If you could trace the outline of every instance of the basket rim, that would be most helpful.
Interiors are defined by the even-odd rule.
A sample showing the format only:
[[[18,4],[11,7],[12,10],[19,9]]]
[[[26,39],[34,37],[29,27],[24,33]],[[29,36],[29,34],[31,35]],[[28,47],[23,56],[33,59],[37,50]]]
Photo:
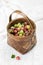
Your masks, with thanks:
[[[8,23],[7,28],[7,33],[11,35],[13,37],[23,38],[32,36],[35,32],[36,30],[36,25],[33,20],[30,19],[28,20],[34,24],[34,28],[32,33],[27,36],[21,36],[23,37],[17,36],[12,35],[14,34],[9,33],[8,28],[8,26],[12,23],[18,19],[14,19],[16,20],[12,20],[12,21]],[[25,19],[23,18],[17,18],[20,19]]]

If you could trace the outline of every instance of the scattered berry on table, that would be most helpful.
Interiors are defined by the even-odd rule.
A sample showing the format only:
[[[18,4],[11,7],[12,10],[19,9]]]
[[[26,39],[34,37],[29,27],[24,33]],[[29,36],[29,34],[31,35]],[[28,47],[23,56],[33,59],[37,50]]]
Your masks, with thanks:
[[[12,54],[11,58],[15,58],[15,56],[16,55]]]
[[[20,57],[18,56],[17,55],[16,60],[20,60]]]

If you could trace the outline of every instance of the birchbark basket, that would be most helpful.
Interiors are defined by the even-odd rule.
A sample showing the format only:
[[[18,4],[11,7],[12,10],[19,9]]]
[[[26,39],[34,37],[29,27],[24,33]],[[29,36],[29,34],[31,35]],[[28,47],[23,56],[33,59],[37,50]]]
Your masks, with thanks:
[[[18,10],[17,10],[13,12],[12,13],[9,18],[9,22],[7,26],[7,41],[9,45],[21,53],[24,54],[28,51],[30,50],[35,46],[36,42],[36,26],[34,22],[30,19],[22,12]],[[19,36],[14,36],[13,34],[9,33],[9,29],[12,25],[16,23],[21,22],[21,21],[25,22],[26,21],[31,25],[32,29],[32,33],[28,36],[21,37]],[[19,14],[23,16],[23,18],[19,18],[12,20],[12,14],[15,13]]]

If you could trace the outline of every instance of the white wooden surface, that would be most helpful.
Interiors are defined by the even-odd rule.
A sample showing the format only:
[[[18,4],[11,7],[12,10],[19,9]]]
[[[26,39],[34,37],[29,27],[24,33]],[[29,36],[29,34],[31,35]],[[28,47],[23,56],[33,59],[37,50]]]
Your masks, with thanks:
[[[0,0],[0,65],[27,65],[25,64],[32,65],[43,65],[43,0]],[[26,16],[28,16],[33,20],[35,21],[36,25],[36,30],[37,40],[37,44],[36,45],[31,51],[24,55],[21,54],[8,45],[7,42],[6,29],[6,27],[9,21],[9,15],[10,15],[12,11],[16,10],[17,9],[18,9],[22,11],[28,15]],[[20,59],[22,60],[18,61],[15,59],[11,59],[11,55],[13,54],[18,55],[22,58]],[[38,20],[39,20],[39,21],[38,22]]]

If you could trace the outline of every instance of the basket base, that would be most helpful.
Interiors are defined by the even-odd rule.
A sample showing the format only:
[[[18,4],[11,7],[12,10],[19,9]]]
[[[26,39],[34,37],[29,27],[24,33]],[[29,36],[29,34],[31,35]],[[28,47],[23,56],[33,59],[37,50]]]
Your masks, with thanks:
[[[20,49],[16,48],[16,46],[12,46],[7,40],[8,45],[9,45],[15,49],[22,54],[24,54],[31,50],[32,50],[32,49],[36,44],[37,41],[35,39],[35,43],[31,43],[33,44],[27,49],[25,49],[23,48],[19,50]]]

